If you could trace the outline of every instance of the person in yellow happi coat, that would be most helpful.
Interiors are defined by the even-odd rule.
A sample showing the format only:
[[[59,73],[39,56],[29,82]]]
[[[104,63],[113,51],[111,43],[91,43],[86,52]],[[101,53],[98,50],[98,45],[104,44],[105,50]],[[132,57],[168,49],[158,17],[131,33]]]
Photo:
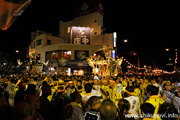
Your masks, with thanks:
[[[102,100],[107,99],[109,98],[109,94],[108,96],[109,92],[109,87],[108,82],[109,84],[108,80],[104,79],[106,80],[103,80],[103,83],[100,88],[102,95]]]
[[[118,92],[116,82],[114,80],[110,80],[109,92],[108,90],[110,99],[111,100],[116,104],[117,108],[118,106],[118,100],[122,98],[121,92]]]
[[[125,87],[127,87],[127,79],[122,79],[121,83],[122,81],[122,86]]]
[[[142,98],[141,96],[140,83],[139,84],[137,80],[136,82],[134,88],[135,86],[133,95],[138,97],[139,99],[139,107],[138,105],[139,113],[138,112],[139,116],[141,113],[140,106],[142,103],[141,97]]]
[[[158,95],[159,90],[156,86],[152,85],[148,85],[147,88],[147,94],[151,95],[149,96],[151,97],[147,100],[146,101],[145,103],[149,103],[153,105],[155,108],[153,120],[161,120],[159,116],[158,115],[158,111],[160,104],[163,104],[164,102],[164,98],[160,98]]]

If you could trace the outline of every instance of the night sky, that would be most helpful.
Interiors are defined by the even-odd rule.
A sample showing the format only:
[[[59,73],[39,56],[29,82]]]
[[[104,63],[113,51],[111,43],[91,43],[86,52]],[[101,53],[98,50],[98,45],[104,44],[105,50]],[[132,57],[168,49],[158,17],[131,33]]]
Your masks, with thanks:
[[[113,0],[109,1],[101,1],[104,5],[104,26],[107,33],[117,32],[118,36],[118,53],[122,56],[128,56],[127,53],[132,51],[138,53],[136,56],[129,57],[129,59],[137,59],[137,55],[140,57],[141,65],[142,66],[145,64],[160,66],[165,58],[165,48],[169,48],[173,50],[176,48],[180,51],[180,46],[178,43],[180,39],[180,19],[179,17],[180,11],[177,3],[169,2],[147,2],[117,1]],[[31,37],[31,32],[38,29],[42,31],[53,33],[57,35],[59,31],[59,21],[62,20],[66,21],[72,19],[73,17],[74,6],[85,1],[86,0],[66,1],[61,1],[61,3],[57,1],[33,0],[24,12],[12,25],[8,30],[4,31],[0,30],[0,50],[10,52],[14,54],[16,49],[20,50],[20,56],[22,57],[26,52],[27,48],[30,43]],[[128,39],[128,43],[121,42],[125,39]]]

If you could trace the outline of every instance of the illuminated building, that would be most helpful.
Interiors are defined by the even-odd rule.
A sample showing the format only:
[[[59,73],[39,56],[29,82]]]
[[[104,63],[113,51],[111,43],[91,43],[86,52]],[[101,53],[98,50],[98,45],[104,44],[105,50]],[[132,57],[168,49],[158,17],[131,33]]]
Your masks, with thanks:
[[[90,68],[87,63],[86,58],[92,55],[94,51],[100,49],[104,45],[113,48],[114,44],[113,33],[108,33],[104,34],[103,31],[103,7],[101,3],[102,2],[96,2],[92,4],[90,1],[77,6],[77,7],[75,11],[74,19],[69,21],[60,21],[59,28],[59,36],[53,36],[52,34],[40,31],[38,31],[32,32],[32,40],[30,45],[29,46],[29,56],[36,55],[35,57],[38,55],[41,63],[45,62],[49,59],[48,70],[51,71],[55,71],[60,73],[70,70],[67,68],[72,68],[71,71],[72,74],[81,73],[82,75],[82,70],[86,70]]]

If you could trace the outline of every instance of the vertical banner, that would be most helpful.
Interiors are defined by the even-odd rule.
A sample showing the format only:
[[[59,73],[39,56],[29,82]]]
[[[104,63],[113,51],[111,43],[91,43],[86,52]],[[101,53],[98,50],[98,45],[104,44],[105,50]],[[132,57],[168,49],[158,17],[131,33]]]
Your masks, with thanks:
[[[91,44],[90,37],[91,28],[87,27],[72,27],[71,32],[71,38],[72,44],[77,44],[90,45]]]
[[[115,50],[112,50],[112,58],[116,59],[115,58]]]
[[[113,34],[113,47],[116,48],[117,35],[117,33],[115,31]]]

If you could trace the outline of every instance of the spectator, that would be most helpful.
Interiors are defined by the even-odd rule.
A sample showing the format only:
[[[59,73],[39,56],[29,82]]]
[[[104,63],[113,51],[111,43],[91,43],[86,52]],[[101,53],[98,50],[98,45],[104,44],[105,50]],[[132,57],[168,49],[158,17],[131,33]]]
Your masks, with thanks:
[[[108,89],[110,100],[112,100],[117,106],[118,102],[118,99],[121,98],[121,94],[117,93],[117,89],[116,82],[115,81],[111,79],[109,82],[110,86],[109,87],[109,91]],[[120,96],[120,97],[119,98],[119,96]]]
[[[55,113],[54,116],[56,120],[61,120],[64,113],[62,112],[64,112],[64,108],[67,104],[71,102],[71,97],[67,96],[66,93],[65,86],[62,84],[60,84],[60,87],[58,87],[57,93],[54,97],[52,101],[51,101],[53,106],[54,112]]]
[[[127,95],[126,93],[124,100],[125,98],[130,104],[130,108],[128,112],[130,114],[126,116],[130,117],[128,118],[133,118],[137,119],[137,118],[139,114],[139,108],[138,110],[139,103],[139,99],[136,95],[135,97],[134,95],[133,91],[134,93],[134,88],[131,86],[127,87],[126,86],[126,91]]]
[[[102,94],[103,101],[104,100],[106,99],[109,98],[109,91],[108,93],[109,89],[109,83],[107,79],[105,79],[104,78],[103,83],[100,90],[101,90]]]
[[[126,119],[125,115],[129,113],[128,112],[130,108],[130,102],[129,104],[128,100],[124,99],[120,99],[119,102],[118,106],[119,108],[119,114],[120,120],[125,120]]]
[[[47,98],[50,94],[51,96],[51,88],[49,84],[43,84],[42,89],[41,87],[42,91],[42,96],[40,97],[41,103],[41,107],[39,111],[39,113],[43,116],[44,120],[48,120],[52,119],[52,105]]]
[[[82,98],[80,94],[78,94],[80,93],[76,91],[76,92],[71,93],[71,96],[70,94],[72,101],[71,103],[66,105],[64,109],[64,114],[65,120],[84,120],[83,110],[81,106],[79,104],[82,102]]]
[[[143,120],[152,120],[153,119],[153,115],[155,110],[155,108],[152,104],[148,103],[143,103],[140,108],[142,113],[140,117],[141,118],[143,118]]]
[[[0,86],[0,119],[3,120],[11,120],[12,114],[12,110],[5,98],[4,95],[4,91]]]
[[[40,113],[38,112],[41,107],[41,103],[40,98],[38,95],[33,93],[34,94],[28,94],[26,97],[27,100],[29,100],[34,104],[35,108],[35,113],[32,120],[38,120],[36,119],[40,120],[44,120],[45,119],[41,116],[43,115],[38,114]]]
[[[11,83],[7,86],[6,90],[8,93],[8,97],[9,95],[8,99],[9,105],[12,107],[14,107],[14,96],[15,82],[16,82],[13,77],[11,80]]]
[[[172,93],[168,91],[167,93],[167,97],[171,99],[172,103],[178,111],[179,115],[180,115],[180,105],[179,107],[180,103],[180,86],[179,88],[178,86],[174,88],[174,93]]]
[[[82,80],[78,79],[76,80],[75,80],[74,84],[77,92],[78,91],[81,95],[83,90],[84,91],[82,84]]]
[[[99,82],[97,79],[94,79],[93,82],[94,83],[93,86],[92,93],[91,91],[92,95],[93,95],[101,97],[100,87]]]
[[[15,111],[15,116],[17,120],[32,120],[34,115],[35,115],[35,108],[32,102],[27,100],[20,100],[20,102],[19,100],[17,104],[16,102]]]
[[[26,83],[22,82],[19,83],[19,88],[16,93],[14,100],[15,106],[17,102],[24,99],[26,91],[25,93],[26,85]]]
[[[163,120],[178,120],[178,116],[179,116],[178,112],[174,105],[169,103],[164,103],[159,107],[158,114],[161,114],[160,118]]]
[[[145,102],[148,103],[152,104],[155,108],[154,114],[155,116],[153,117],[158,118],[160,117],[157,115],[158,111],[160,105],[164,103],[164,100],[158,96],[159,89],[155,86],[153,85],[148,85],[147,87],[147,91],[150,96],[150,98]]]
[[[171,85],[172,84],[170,84],[166,82],[165,82],[163,86],[164,88],[164,90],[162,90],[162,94],[168,96],[169,93],[170,91],[171,93],[171,87],[172,89]],[[168,97],[166,97],[164,101],[168,103],[172,103],[171,99]],[[168,91],[169,91],[169,92],[168,92]]]
[[[37,93],[36,89],[36,85],[34,84],[29,84],[26,91],[26,94],[36,94]]]
[[[87,101],[92,95],[91,93],[92,89],[92,85],[90,83],[86,83],[84,86],[84,88],[86,93],[83,95],[82,96],[82,100],[83,106],[85,106]]]
[[[101,104],[99,109],[101,117],[101,120],[115,120],[116,118],[117,113],[117,109],[115,103],[114,103],[110,100],[104,100]]]
[[[88,108],[85,113],[85,117],[84,115],[85,120],[99,120],[100,116],[99,108],[100,108],[101,103],[101,99],[97,96],[92,96],[88,99],[86,107],[87,105]]]
[[[158,96],[161,97],[162,87],[157,83],[155,78],[153,77],[151,77],[150,80],[151,84],[155,86],[159,89],[158,92]]]
[[[67,96],[71,96],[69,95],[75,91],[75,87],[73,81],[71,80],[68,81],[68,86],[66,88],[67,92],[66,93]]]

